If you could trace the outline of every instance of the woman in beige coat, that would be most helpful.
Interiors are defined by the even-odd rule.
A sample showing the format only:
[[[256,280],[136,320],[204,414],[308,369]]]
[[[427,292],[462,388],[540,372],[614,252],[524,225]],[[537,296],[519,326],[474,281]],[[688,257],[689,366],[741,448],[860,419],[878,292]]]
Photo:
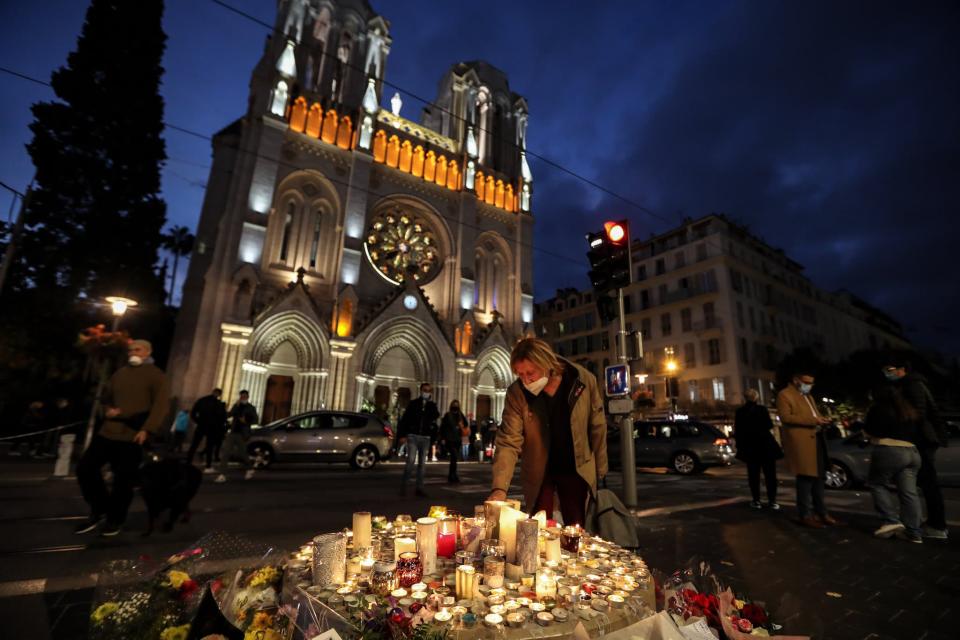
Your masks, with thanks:
[[[517,343],[511,355],[511,368],[518,378],[508,389],[505,408],[496,438],[496,453],[494,457],[491,500],[504,500],[510,485],[518,458],[521,462],[521,482],[527,510],[532,514],[543,509],[552,516],[556,496],[565,524],[583,524],[588,496],[595,495],[598,480],[607,474],[606,421],[602,400],[596,378],[584,368],[558,357],[543,340],[528,338]]]

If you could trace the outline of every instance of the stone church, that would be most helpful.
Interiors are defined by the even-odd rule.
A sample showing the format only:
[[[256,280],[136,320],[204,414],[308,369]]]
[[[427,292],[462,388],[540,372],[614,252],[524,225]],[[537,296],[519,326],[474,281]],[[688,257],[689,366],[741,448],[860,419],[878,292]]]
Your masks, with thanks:
[[[214,135],[212,167],[200,217],[169,367],[176,396],[183,407],[220,386],[228,403],[246,388],[264,423],[304,411],[322,408],[357,410],[370,402],[395,417],[423,381],[432,383],[442,412],[453,398],[479,419],[489,416],[499,420],[511,374],[508,354],[513,343],[527,332],[533,317],[531,176],[525,155],[528,109],[525,99],[511,91],[504,73],[482,61],[454,63],[440,81],[438,98],[420,114],[419,123],[404,116],[401,97],[383,85],[391,43],[390,24],[363,0],[279,0],[275,30],[251,76],[247,113]]]

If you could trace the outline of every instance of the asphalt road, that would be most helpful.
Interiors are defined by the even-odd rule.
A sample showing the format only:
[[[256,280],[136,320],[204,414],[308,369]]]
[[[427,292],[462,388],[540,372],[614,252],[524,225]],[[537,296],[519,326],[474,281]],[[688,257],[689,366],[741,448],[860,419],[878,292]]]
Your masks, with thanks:
[[[666,574],[697,559],[706,559],[724,582],[755,599],[764,600],[789,632],[814,634],[816,638],[954,638],[953,616],[960,614],[960,534],[949,542],[918,545],[869,537],[877,523],[867,491],[828,492],[828,507],[848,524],[825,531],[803,530],[793,522],[793,480],[781,478],[782,513],[751,512],[743,467],[737,466],[687,478],[652,469],[639,472],[637,513],[647,563]],[[194,518],[170,533],[141,538],[146,519],[141,499],[136,497],[125,532],[113,539],[74,535],[71,530],[87,513],[74,479],[51,478],[52,463],[0,461],[0,611],[9,622],[4,638],[83,638],[97,572],[105,561],[143,556],[163,558],[188,546],[209,531],[221,530],[284,549],[293,549],[318,533],[350,526],[352,512],[361,508],[375,513],[423,515],[433,503],[468,512],[487,495],[490,465],[461,464],[461,485],[446,485],[446,463],[428,464],[427,498],[398,497],[401,464],[392,462],[363,473],[340,465],[277,465],[246,482],[236,470],[227,484],[214,484],[207,475],[193,506]],[[960,526],[960,489],[946,489],[948,518]],[[620,488],[619,474],[610,475],[610,488]]]

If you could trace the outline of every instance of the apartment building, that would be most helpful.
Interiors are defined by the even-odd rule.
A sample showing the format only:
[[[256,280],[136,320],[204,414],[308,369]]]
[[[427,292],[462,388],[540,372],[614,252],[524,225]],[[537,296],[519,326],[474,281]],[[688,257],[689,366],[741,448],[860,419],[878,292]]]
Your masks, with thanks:
[[[573,288],[557,290],[555,297],[534,305],[534,323],[537,335],[549,343],[558,354],[574,362],[583,366],[596,375],[602,374],[603,368],[613,362],[613,354],[611,344],[615,330],[601,324],[592,291],[579,291]]]
[[[628,331],[640,331],[644,341],[644,358],[631,364],[636,384],[644,384],[660,409],[675,404],[679,409],[702,413],[741,403],[745,389],[756,388],[765,402],[773,397],[775,368],[783,357],[798,347],[811,346],[825,359],[834,362],[861,348],[909,348],[899,323],[847,291],[829,292],[817,288],[803,273],[804,267],[723,215],[711,214],[659,235],[632,242],[633,282],[625,291],[625,308]],[[571,333],[571,319],[592,313],[595,328],[597,319],[591,293],[563,289],[555,297],[535,306],[537,331],[569,358],[592,362],[596,371],[615,359],[612,349],[583,351],[582,346],[597,346],[596,329],[578,328]],[[607,346],[614,344],[615,323],[608,328]],[[594,336],[589,345],[580,338]]]

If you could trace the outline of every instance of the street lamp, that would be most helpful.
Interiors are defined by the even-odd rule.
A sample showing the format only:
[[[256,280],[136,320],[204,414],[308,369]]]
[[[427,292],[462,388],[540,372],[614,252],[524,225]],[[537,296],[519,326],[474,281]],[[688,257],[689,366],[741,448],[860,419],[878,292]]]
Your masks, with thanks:
[[[679,369],[679,364],[673,356],[674,352],[673,347],[668,347],[664,350],[667,358],[663,365],[666,372],[665,383],[667,394],[670,399],[671,409],[674,414],[677,412],[677,403],[676,374]]]
[[[96,391],[93,405],[88,421],[84,446],[84,451],[88,448],[92,440],[97,415],[100,409],[102,395],[106,380],[107,366],[107,361],[103,361],[100,366],[98,385]],[[116,333],[121,318],[126,312],[130,308],[138,306],[138,301],[121,296],[109,296],[104,299],[110,305],[114,318],[112,326],[112,332]]]

